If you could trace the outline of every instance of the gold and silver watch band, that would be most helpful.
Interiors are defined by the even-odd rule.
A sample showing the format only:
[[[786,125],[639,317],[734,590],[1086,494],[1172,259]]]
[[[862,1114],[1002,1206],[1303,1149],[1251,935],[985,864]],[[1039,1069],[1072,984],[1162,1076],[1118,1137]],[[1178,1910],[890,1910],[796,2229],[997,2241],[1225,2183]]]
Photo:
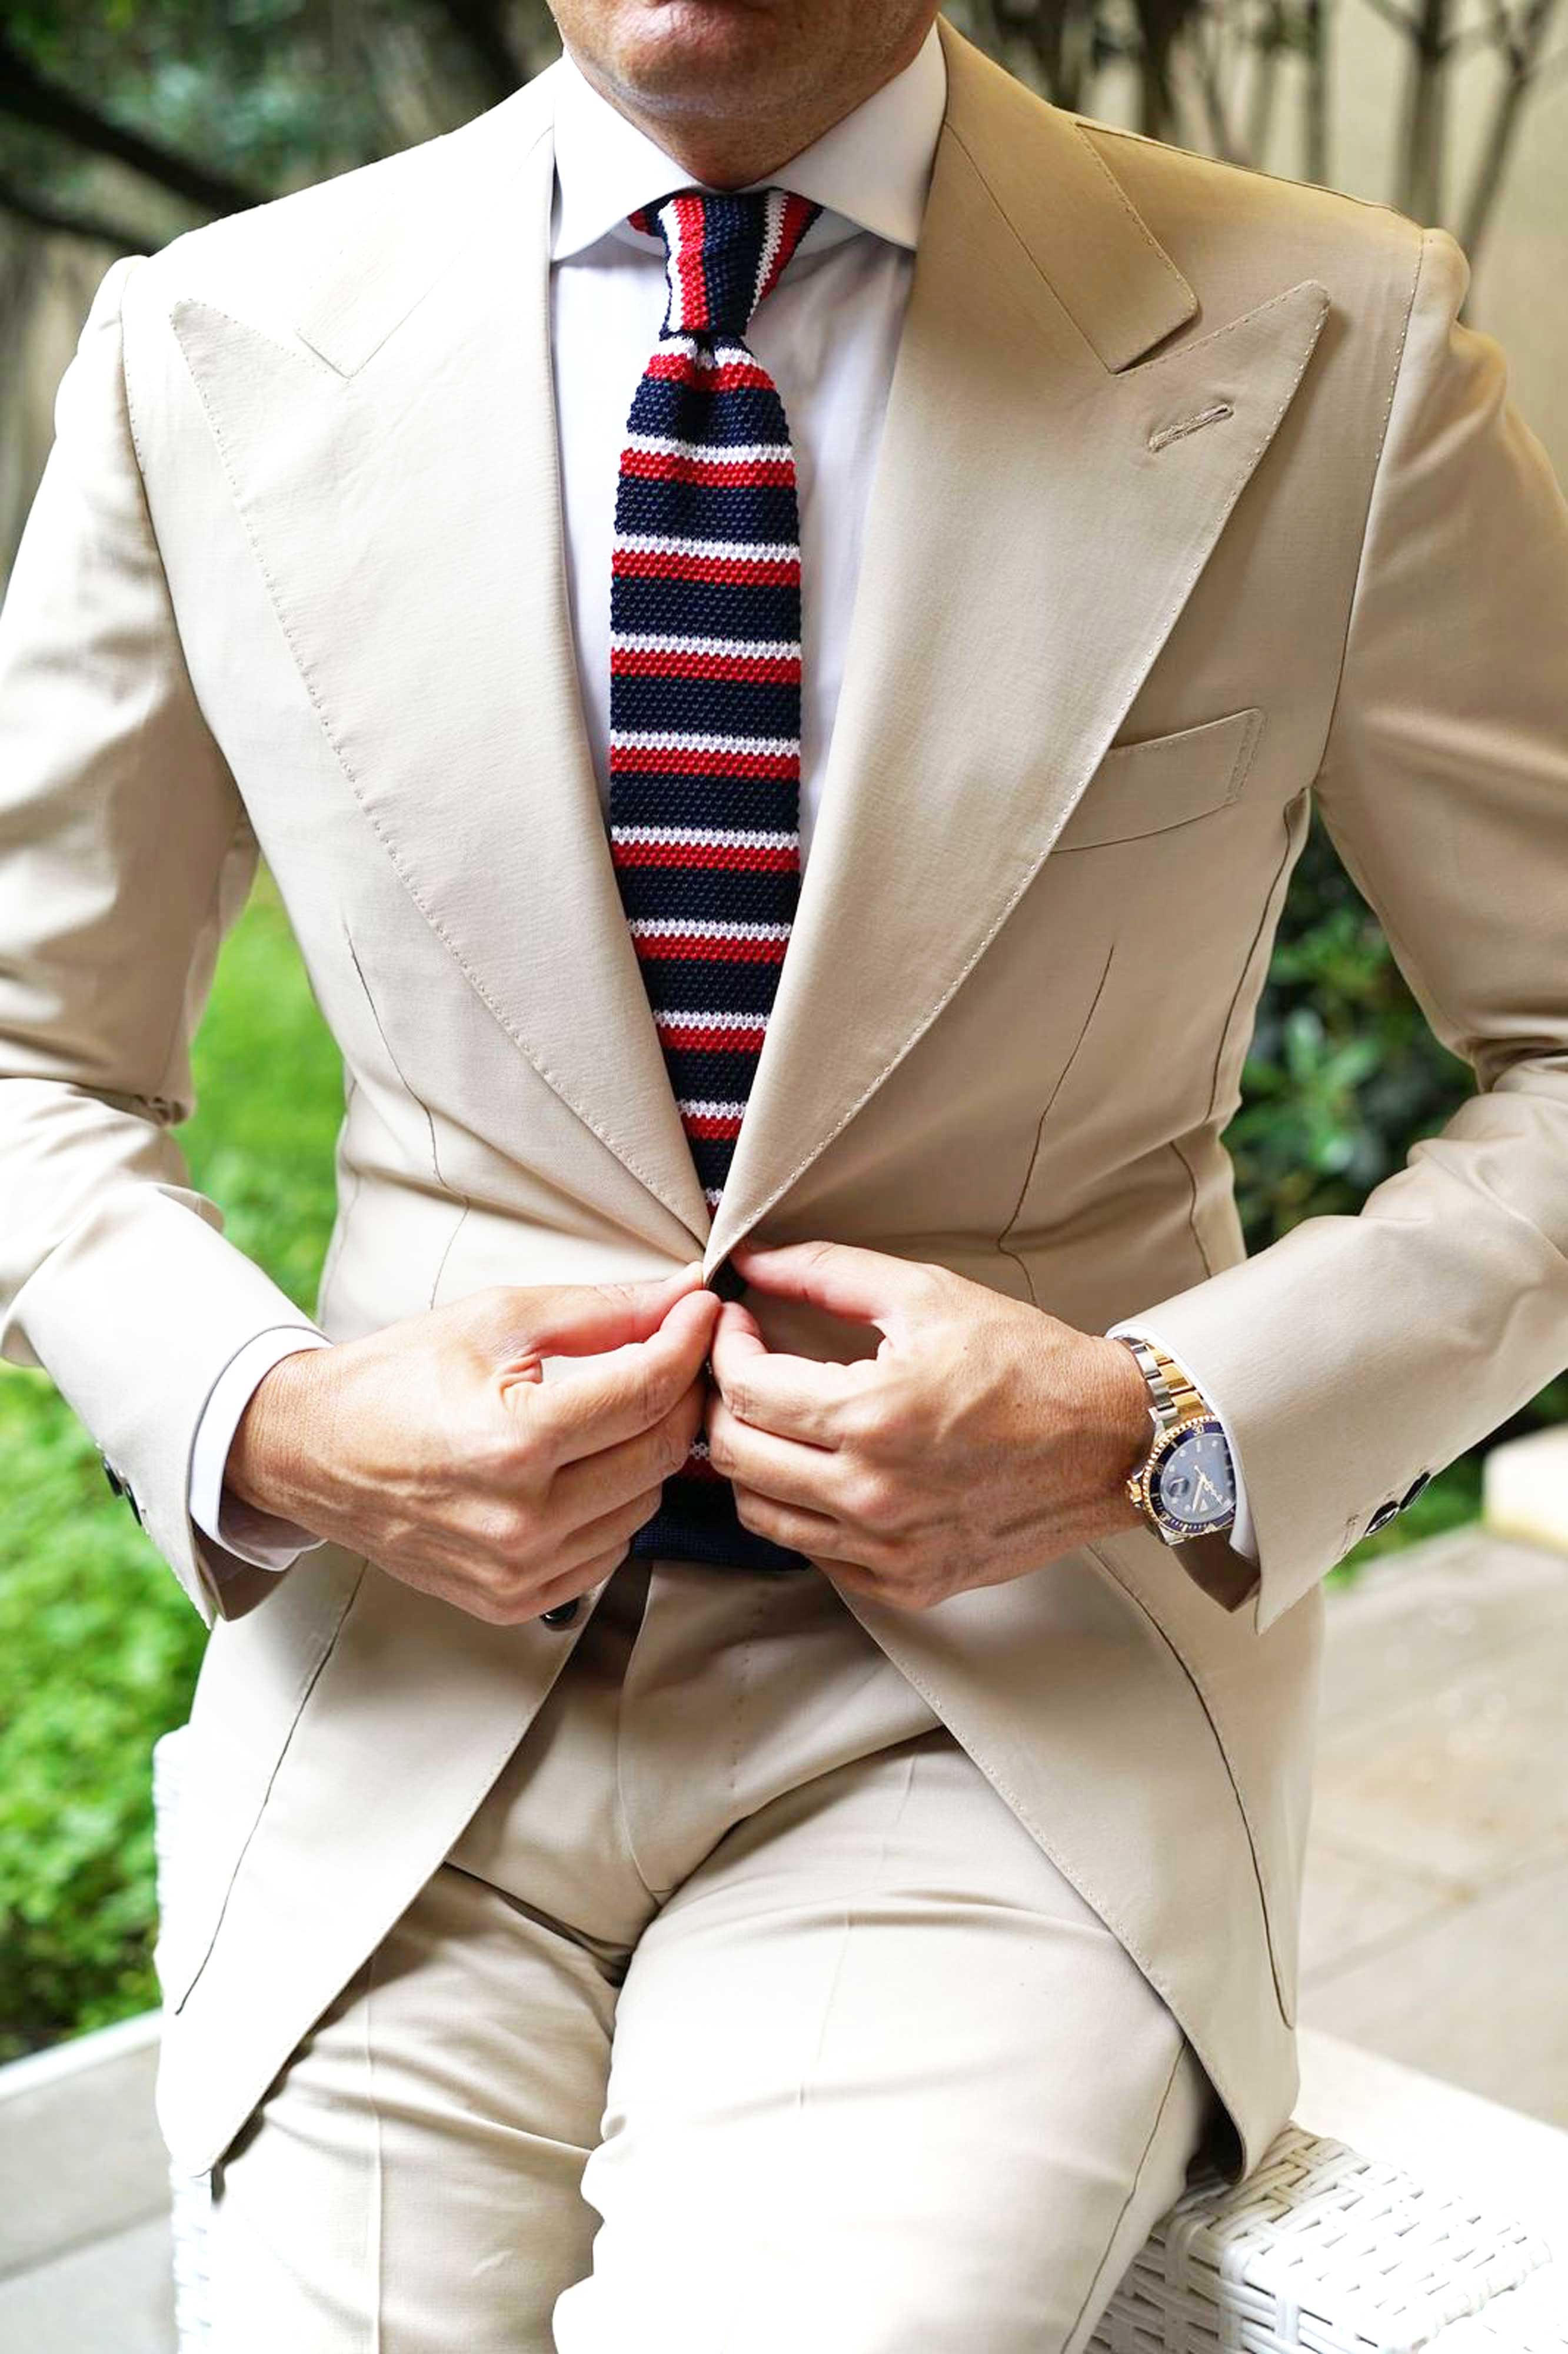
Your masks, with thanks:
[[[1139,1337],[1120,1335],[1136,1360],[1149,1387],[1156,1426],[1161,1432],[1173,1426],[1177,1422],[1210,1413],[1207,1402],[1176,1362]]]

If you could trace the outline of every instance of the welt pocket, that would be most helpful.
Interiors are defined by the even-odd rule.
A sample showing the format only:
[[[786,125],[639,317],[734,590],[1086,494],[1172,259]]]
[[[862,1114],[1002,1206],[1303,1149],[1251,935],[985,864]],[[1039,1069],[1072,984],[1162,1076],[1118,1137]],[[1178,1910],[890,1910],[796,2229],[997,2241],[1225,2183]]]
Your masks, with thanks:
[[[1161,832],[1221,810],[1235,801],[1243,790],[1266,716],[1259,707],[1247,707],[1202,724],[1163,735],[1112,746],[1096,769],[1057,840],[1054,854],[1123,842]]]

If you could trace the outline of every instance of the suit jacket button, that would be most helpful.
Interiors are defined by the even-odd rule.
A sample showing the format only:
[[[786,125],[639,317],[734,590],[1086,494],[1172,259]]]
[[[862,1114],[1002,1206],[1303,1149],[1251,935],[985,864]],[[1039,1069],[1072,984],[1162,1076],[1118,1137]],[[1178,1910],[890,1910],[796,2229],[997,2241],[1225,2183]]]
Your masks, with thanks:
[[[1397,1514],[1401,1508],[1398,1500],[1392,1499],[1385,1501],[1371,1517],[1364,1533],[1368,1535],[1374,1533],[1389,1523]]]
[[[581,1596],[573,1598],[541,1614],[541,1624],[553,1628],[568,1627],[573,1623],[580,1611]]]
[[[1403,1511],[1419,1496],[1430,1482],[1432,1475],[1429,1471],[1422,1471],[1413,1482],[1401,1500],[1399,1509]]]

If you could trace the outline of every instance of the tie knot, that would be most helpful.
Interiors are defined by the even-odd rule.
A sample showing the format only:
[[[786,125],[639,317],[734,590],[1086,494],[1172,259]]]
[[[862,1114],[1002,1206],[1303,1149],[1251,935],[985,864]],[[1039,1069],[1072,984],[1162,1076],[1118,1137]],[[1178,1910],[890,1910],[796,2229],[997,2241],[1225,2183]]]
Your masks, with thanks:
[[[632,227],[661,238],[664,245],[668,298],[660,337],[688,334],[743,339],[755,310],[780,276],[804,234],[822,207],[779,186],[736,192],[687,187],[628,216]]]

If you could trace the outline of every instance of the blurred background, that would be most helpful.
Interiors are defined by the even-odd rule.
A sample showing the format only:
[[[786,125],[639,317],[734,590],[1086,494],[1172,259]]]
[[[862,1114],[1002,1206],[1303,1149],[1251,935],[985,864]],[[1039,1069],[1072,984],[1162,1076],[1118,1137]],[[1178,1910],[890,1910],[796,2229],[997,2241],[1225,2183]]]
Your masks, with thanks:
[[[1462,1460],[1334,1574],[1330,1742],[1308,1911],[1307,2017],[1568,2124],[1568,2052],[1556,1955],[1568,1906],[1568,1783],[1561,1699],[1568,1624],[1554,1582],[1479,1552],[1480,1463]],[[8,565],[52,437],[52,399],[96,284],[117,253],[151,251],[189,226],[342,171],[448,128],[495,102],[558,53],[541,0],[34,0],[0,6],[0,574]],[[949,18],[1025,80],[1067,106],[1272,172],[1324,182],[1453,229],[1475,264],[1468,317],[1502,340],[1520,408],[1568,476],[1568,0],[953,0]],[[0,1367],[0,2062],[154,2005],[149,1748],[185,1715],[204,1637],[197,1618],[103,1479],[92,1443],[43,1376]],[[1468,1091],[1469,1075],[1433,1041],[1373,919],[1316,835],[1293,887],[1230,1143],[1251,1247],[1319,1211],[1351,1211]],[[337,1065],[265,872],[223,955],[196,1059],[201,1105],[181,1135],[196,1184],[224,1207],[229,1235],[310,1310],[333,1212],[331,1152],[343,1102]],[[1472,1978],[1518,1973],[1502,2008],[1538,2004],[1524,2043],[1476,2037],[1440,2011],[1457,1936],[1468,1936]],[[1434,1563],[1416,1622],[1378,1557],[1416,1543]],[[1568,1383],[1553,1384],[1499,1438],[1568,1422]],[[1508,1928],[1522,1890],[1547,1932]]]

